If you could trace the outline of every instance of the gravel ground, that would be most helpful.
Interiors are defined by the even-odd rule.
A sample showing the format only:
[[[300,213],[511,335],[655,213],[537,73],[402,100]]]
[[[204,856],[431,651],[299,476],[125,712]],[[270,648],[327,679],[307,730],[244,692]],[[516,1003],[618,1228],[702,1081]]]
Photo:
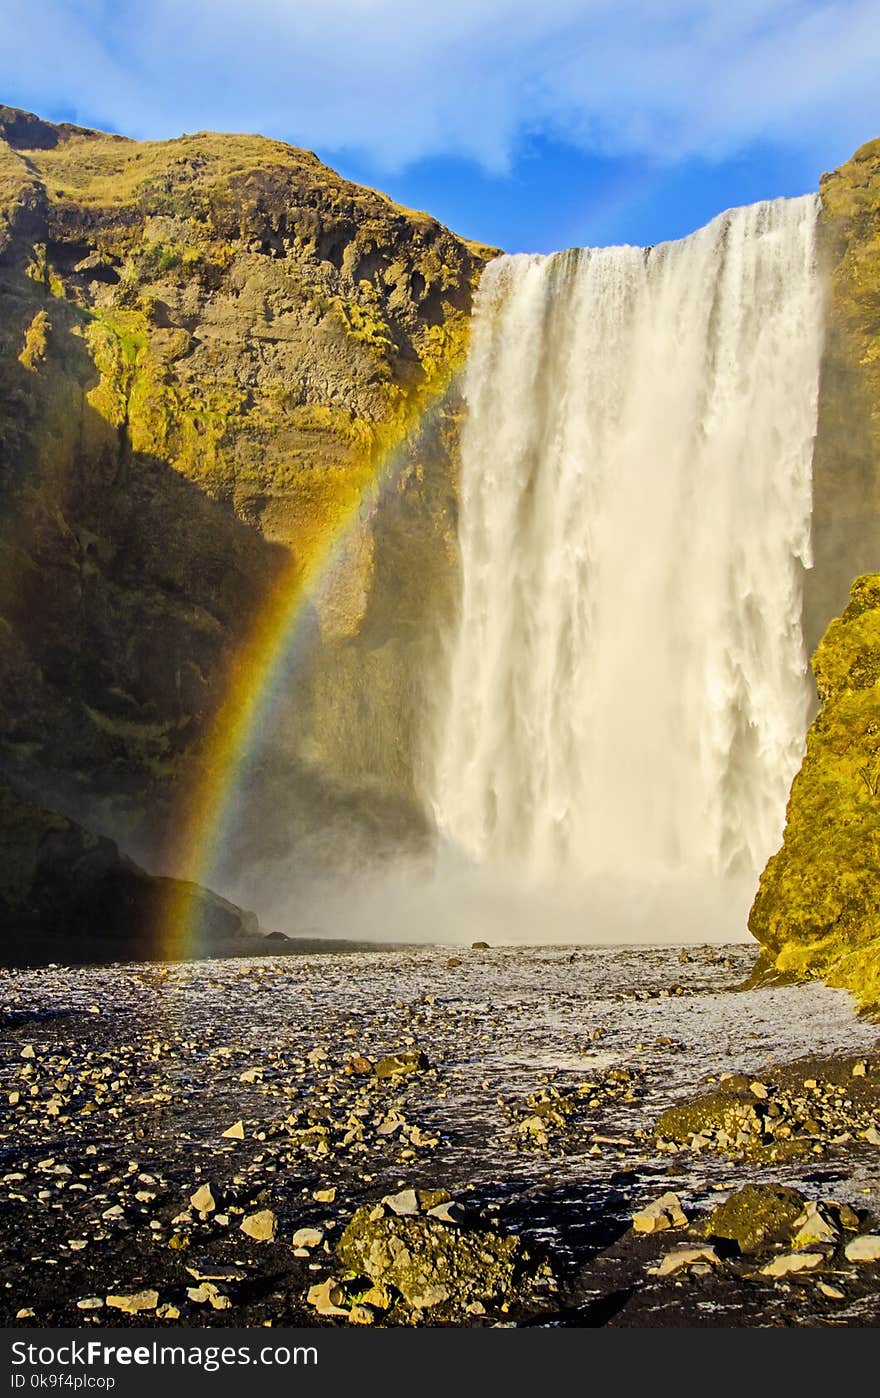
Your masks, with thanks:
[[[880,1118],[877,1026],[855,1016],[847,996],[818,985],[740,990],[754,962],[752,948],[401,948],[383,952],[0,971],[0,1215],[4,1324],[262,1325],[348,1323],[349,1315],[321,1316],[307,1299],[310,1288],[340,1273],[335,1247],[354,1210],[402,1189],[444,1190],[484,1227],[521,1236],[533,1255],[548,1260],[555,1280],[532,1298],[469,1312],[467,1323],[568,1325],[871,1324],[880,1319],[880,1267],[847,1262],[840,1247],[810,1274],[770,1278],[748,1258],[705,1263],[662,1278],[650,1272],[673,1243],[698,1242],[698,1217],[748,1180],[785,1183],[811,1199],[847,1201],[870,1233],[880,1212]],[[652,1130],[662,1112],[716,1086],[724,1073],[743,1074],[789,1102],[792,1083],[827,1082],[821,1126],[797,1152],[672,1148]],[[668,1190],[675,1190],[692,1227],[645,1235],[632,1232],[631,1215]],[[443,1310],[372,1312],[363,1306],[362,1322],[438,1324]],[[859,1078],[858,1116],[845,1087],[857,1062]],[[770,1065],[792,1064],[787,1088]],[[292,1235],[305,1227],[316,1231],[295,1249]],[[207,1183],[212,1206],[190,1201]]]

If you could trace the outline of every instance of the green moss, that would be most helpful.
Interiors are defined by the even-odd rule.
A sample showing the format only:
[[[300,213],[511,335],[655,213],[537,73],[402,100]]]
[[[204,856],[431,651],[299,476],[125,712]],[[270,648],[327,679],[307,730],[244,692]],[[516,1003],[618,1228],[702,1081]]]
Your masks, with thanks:
[[[854,582],[851,602],[841,618],[830,624],[813,660],[822,707],[809,732],[804,763],[792,786],[783,846],[764,871],[750,917],[750,928],[780,971],[828,979],[829,983],[850,989],[864,1007],[880,1007],[880,575],[869,575]]]
[[[36,312],[26,331],[24,346],[19,356],[19,362],[27,369],[33,371],[45,360],[47,354],[51,324],[47,312],[42,309]]]
[[[797,1190],[773,1184],[749,1184],[733,1193],[712,1211],[704,1225],[707,1237],[736,1242],[741,1253],[750,1254],[758,1252],[768,1245],[779,1242],[790,1242],[795,1231],[794,1226],[804,1209],[805,1198]]]

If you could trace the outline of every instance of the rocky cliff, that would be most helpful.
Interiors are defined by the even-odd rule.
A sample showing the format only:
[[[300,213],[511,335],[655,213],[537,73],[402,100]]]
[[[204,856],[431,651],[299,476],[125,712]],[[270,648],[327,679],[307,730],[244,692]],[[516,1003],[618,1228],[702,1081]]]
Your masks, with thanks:
[[[762,946],[765,960],[780,971],[811,977],[825,977],[832,985],[848,987],[864,1006],[880,1010],[880,573],[861,577],[853,584],[849,606],[828,628],[812,661],[822,707],[809,731],[805,759],[791,789],[783,846],[765,868],[750,916],[750,929]]]
[[[821,178],[820,252],[828,284],[825,345],[820,383],[818,431],[814,455],[813,532],[814,567],[806,578],[805,631],[810,652],[815,648],[831,618],[843,611],[853,576],[875,570],[880,562],[880,139],[862,147],[849,162]]]
[[[261,935],[256,917],[193,884],[178,885],[172,880],[150,876],[120,852],[113,841],[95,836],[70,820],[20,798],[0,780],[0,926],[3,930],[2,964],[39,964],[45,961],[109,961],[206,953],[214,955],[261,954],[289,945],[284,937]],[[187,907],[186,926],[198,927],[198,940],[173,937],[162,916],[172,894]]]
[[[454,399],[447,390],[464,351],[471,290],[490,251],[461,241],[428,216],[399,208],[381,194],[348,184],[309,153],[260,137],[201,134],[144,144],[0,108],[0,704],[4,771],[18,787],[167,867],[178,796],[197,776],[202,749],[257,611],[279,577],[305,575],[354,514],[338,551],[332,587],[313,597],[302,624],[305,648],[257,762],[270,776],[260,798],[290,837],[344,811],[354,844],[419,824],[412,790],[413,647],[449,601],[454,524]],[[388,459],[382,507],[375,483]]]
[[[456,371],[464,356],[472,290],[492,250],[461,241],[428,215],[401,209],[381,194],[348,184],[309,153],[254,136],[189,135],[174,141],[141,143],[0,108],[0,770],[23,804],[115,840],[149,867],[173,874],[181,801],[207,766],[206,746],[265,601],[281,583],[293,588],[332,552],[328,586],[310,589],[299,620],[297,648],[251,755],[251,779],[238,790],[222,882],[250,903],[264,893],[267,871],[355,860],[422,839],[428,831],[417,794],[419,727],[430,693],[430,656],[455,599]],[[880,497],[880,143],[873,142],[822,183],[821,243],[830,287],[815,463],[815,568],[807,580],[807,628],[816,639],[841,605],[853,570],[875,568]]]

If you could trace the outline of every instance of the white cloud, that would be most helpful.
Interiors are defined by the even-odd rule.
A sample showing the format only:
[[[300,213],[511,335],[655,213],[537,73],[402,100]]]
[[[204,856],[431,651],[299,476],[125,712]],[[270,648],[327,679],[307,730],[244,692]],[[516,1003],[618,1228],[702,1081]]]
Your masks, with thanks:
[[[166,136],[204,128],[261,131],[321,150],[360,149],[380,167],[393,168],[430,154],[465,155],[492,169],[503,169],[525,134],[551,132],[605,154],[640,154],[673,160],[691,155],[728,156],[765,137],[807,151],[818,141],[839,143],[844,150],[880,133],[880,7],[875,0],[547,0],[332,0],[12,0],[4,0],[0,17],[0,88],[4,100],[54,112],[61,108],[138,136]]]

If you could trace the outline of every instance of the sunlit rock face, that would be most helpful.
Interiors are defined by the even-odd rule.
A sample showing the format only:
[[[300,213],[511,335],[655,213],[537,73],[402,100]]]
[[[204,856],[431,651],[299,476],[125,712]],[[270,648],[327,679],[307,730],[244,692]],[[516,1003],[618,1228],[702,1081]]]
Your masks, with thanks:
[[[326,587],[311,590],[286,704],[272,716],[273,815],[291,827],[356,804],[367,784],[398,827],[416,821],[406,743],[417,695],[396,676],[417,671],[406,649],[451,598],[454,491],[449,443],[455,405],[441,393],[464,351],[472,285],[489,252],[456,238],[432,219],[344,181],[309,153],[258,137],[201,135],[147,144],[46,122],[4,107],[0,114],[0,438],[3,490],[0,547],[0,714],[6,732],[5,769],[55,803],[159,859],[164,825],[197,767],[198,751],[226,695],[240,645],[282,570],[307,571],[336,547]]]
[[[880,634],[880,574],[859,577],[852,586],[851,601],[841,617],[831,623],[814,656],[813,665],[821,706],[808,734],[806,757],[790,791],[784,842],[763,873],[749,924],[771,963],[781,970],[808,976],[824,976],[833,984],[847,987],[867,1006],[880,1007]]]

